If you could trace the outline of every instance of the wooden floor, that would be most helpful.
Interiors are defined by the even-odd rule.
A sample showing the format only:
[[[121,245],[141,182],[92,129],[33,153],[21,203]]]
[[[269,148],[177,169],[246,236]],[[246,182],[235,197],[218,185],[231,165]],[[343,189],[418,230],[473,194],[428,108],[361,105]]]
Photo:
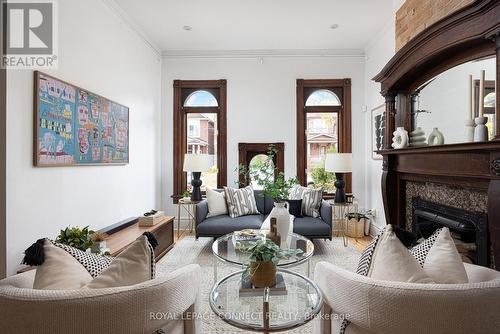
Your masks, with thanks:
[[[364,250],[368,244],[372,241],[372,237],[368,236],[361,238],[348,238],[350,244],[351,244],[360,252]],[[174,236],[175,242],[182,239],[183,238],[189,236],[195,236],[194,231],[190,232],[186,230],[187,231],[181,231],[181,234],[179,238],[177,238],[177,231],[175,231]]]

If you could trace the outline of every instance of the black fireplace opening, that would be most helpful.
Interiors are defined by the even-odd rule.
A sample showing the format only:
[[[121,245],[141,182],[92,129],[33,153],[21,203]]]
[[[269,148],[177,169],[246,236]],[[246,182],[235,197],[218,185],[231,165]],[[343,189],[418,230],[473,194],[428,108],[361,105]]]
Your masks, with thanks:
[[[418,238],[427,238],[433,234],[436,230],[442,227],[448,227],[454,240],[458,250],[464,262],[490,267],[490,251],[487,214],[447,206],[424,200],[419,197],[412,197],[412,231],[416,234]]]

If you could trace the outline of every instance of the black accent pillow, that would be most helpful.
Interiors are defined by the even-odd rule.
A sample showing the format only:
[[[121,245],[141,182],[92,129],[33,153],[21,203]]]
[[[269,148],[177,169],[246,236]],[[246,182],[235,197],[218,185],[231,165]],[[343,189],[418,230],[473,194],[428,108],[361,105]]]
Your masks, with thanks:
[[[302,218],[302,199],[295,199],[293,200],[287,200],[288,203],[289,213],[297,218]]]

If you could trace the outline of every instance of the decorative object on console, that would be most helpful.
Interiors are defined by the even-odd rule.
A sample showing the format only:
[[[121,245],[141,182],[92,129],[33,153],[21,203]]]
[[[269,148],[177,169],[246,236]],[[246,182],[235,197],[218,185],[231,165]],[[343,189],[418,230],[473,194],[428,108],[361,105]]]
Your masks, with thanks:
[[[325,166],[325,170],[329,172],[335,172],[336,179],[335,184],[336,189],[335,196],[335,203],[345,203],[346,201],[345,187],[344,174],[352,172],[352,153],[329,153],[326,155]]]
[[[200,178],[202,172],[208,171],[210,168],[210,160],[209,155],[205,154],[185,154],[184,157],[183,172],[192,172],[192,178],[191,183],[192,187],[191,200],[194,201],[202,201],[201,188],[202,182]]]
[[[80,250],[85,251],[92,246],[93,242],[90,236],[96,232],[89,229],[89,226],[87,226],[83,228],[75,227],[67,227],[63,230],[61,230],[58,236],[55,241],[59,243],[74,247]]]
[[[409,146],[414,147],[428,146],[427,145],[425,133],[419,126],[415,130],[410,133],[409,142]]]
[[[393,133],[393,138],[392,140],[393,142],[391,146],[395,149],[399,149],[403,148],[408,147],[409,143],[409,139],[408,132],[402,127],[398,127]]]
[[[277,222],[276,218],[272,217],[271,219],[270,217],[270,232],[266,234],[266,238],[271,240],[272,241],[277,245],[281,245],[281,237],[279,233],[278,232],[277,226]]]
[[[43,73],[35,71],[34,113],[33,162],[35,166],[68,166],[124,164],[129,163],[129,108],[98,95]]]
[[[183,192],[183,196],[182,201],[183,199],[184,203],[189,203],[190,201],[190,195],[189,190],[188,192],[187,190]]]
[[[106,240],[109,238],[108,234],[97,231],[90,236],[93,243],[91,250],[94,253],[100,254],[104,254],[107,250]]]
[[[431,146],[444,145],[445,141],[444,135],[442,133],[438,128],[434,128],[432,132],[430,134],[428,138],[428,145]]]

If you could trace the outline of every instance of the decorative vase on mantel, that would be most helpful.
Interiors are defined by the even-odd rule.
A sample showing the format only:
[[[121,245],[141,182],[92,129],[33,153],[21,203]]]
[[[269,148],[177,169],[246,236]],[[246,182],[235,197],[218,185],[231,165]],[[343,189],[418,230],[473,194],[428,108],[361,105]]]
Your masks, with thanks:
[[[445,139],[443,133],[436,127],[437,128],[433,128],[433,130],[430,134],[428,138],[428,144],[429,146],[444,145],[445,141]]]
[[[290,231],[290,215],[287,206],[287,202],[275,202],[272,210],[269,215],[270,218],[276,218],[277,224],[277,232],[281,237],[281,245],[278,245],[282,248],[286,247],[286,243],[287,237]]]
[[[408,132],[403,128],[405,127],[398,127],[393,133],[393,137],[392,142],[393,140],[392,147],[395,149],[400,149],[408,147],[409,143],[409,137]]]

